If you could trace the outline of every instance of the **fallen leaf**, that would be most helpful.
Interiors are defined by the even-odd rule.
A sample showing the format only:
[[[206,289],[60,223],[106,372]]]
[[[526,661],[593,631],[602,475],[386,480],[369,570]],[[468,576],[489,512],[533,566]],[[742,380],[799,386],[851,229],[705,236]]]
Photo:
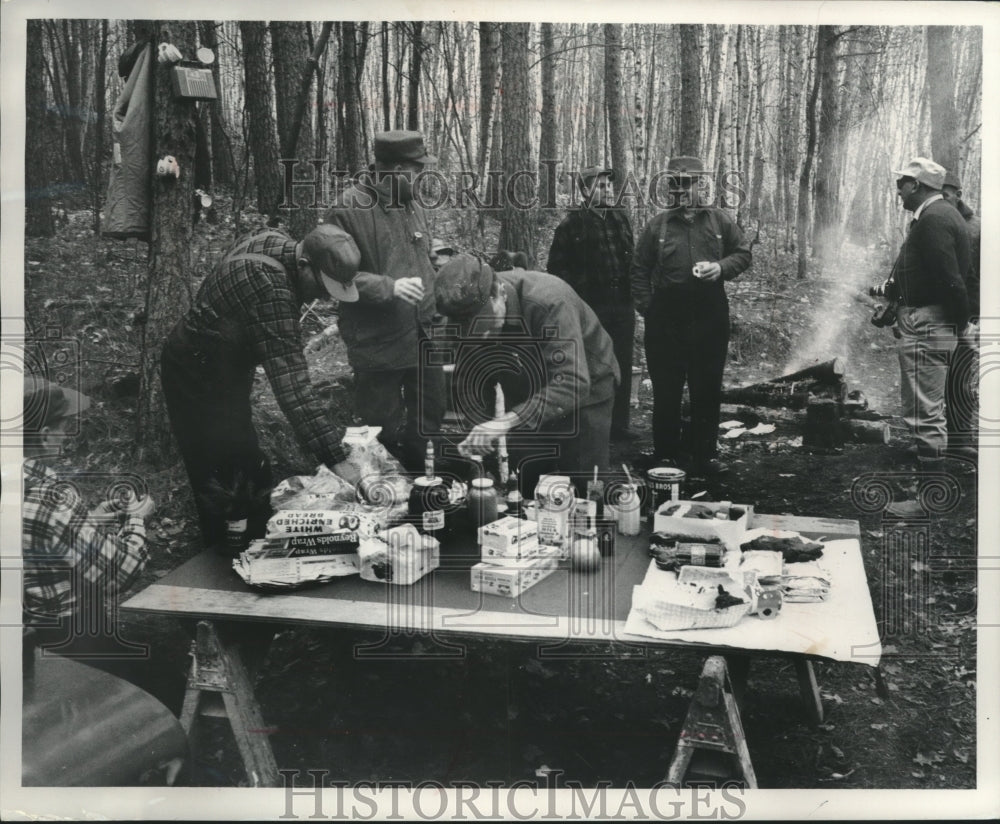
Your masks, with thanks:
[[[887,728],[888,724],[884,723],[872,723],[870,726],[871,729],[878,731],[880,731]]]
[[[967,764],[969,760],[969,756],[967,751],[957,749],[952,751],[954,755],[962,764]]]
[[[916,763],[921,766],[932,766],[936,763],[938,763],[944,759],[943,755],[936,753],[930,756],[927,756],[922,753],[918,752],[916,756],[912,759],[914,763]]]
[[[834,745],[830,745],[831,750],[835,756],[839,759],[844,759],[845,756],[843,751],[838,747]]]
[[[871,703],[875,704],[876,705],[881,706],[883,703],[882,699],[876,696],[877,697],[871,697],[870,699]]]

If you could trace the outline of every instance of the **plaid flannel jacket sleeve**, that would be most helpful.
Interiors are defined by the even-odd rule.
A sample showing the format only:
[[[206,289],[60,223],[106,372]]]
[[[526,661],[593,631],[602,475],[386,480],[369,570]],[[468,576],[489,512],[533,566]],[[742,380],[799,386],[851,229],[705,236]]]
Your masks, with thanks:
[[[248,320],[247,328],[251,347],[265,371],[279,405],[302,442],[321,461],[332,467],[346,458],[329,414],[313,392],[302,345],[297,301],[284,277],[275,269],[270,269],[256,262],[243,262],[246,269],[241,279],[243,288],[238,291],[242,312]]]
[[[24,609],[25,613],[64,617],[93,598],[112,599],[133,585],[143,570],[148,558],[144,520],[136,516],[126,516],[124,524],[118,529],[91,516],[72,482],[62,481],[50,470],[29,459],[25,464],[25,489],[22,514],[22,546],[24,570]]]

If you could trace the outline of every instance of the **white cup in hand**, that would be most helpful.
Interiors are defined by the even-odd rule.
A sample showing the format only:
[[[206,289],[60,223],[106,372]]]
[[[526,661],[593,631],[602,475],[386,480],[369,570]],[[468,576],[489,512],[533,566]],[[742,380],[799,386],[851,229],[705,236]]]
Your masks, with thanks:
[[[424,286],[420,277],[408,277],[396,280],[394,284],[394,295],[400,298],[410,304],[415,305],[423,299],[424,295]]]

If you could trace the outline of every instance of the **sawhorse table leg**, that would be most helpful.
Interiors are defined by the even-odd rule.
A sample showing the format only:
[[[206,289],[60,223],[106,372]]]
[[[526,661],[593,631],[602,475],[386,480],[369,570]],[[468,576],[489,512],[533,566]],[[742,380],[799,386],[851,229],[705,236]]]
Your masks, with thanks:
[[[253,680],[238,644],[222,640],[216,625],[209,621],[200,621],[197,626],[196,639],[193,643],[193,658],[180,721],[191,742],[192,751],[196,753],[199,722],[203,716],[228,718],[243,761],[250,787],[278,787],[280,783],[277,767],[253,688]],[[222,707],[217,700],[221,695]]]
[[[706,661],[684,723],[680,732],[675,755],[665,780],[668,785],[679,787],[694,779],[692,773],[699,773],[698,783],[711,779],[721,785],[731,782],[740,782],[750,790],[758,786],[751,762],[739,711],[725,660],[722,656],[712,656]]]
[[[822,702],[812,661],[805,658],[797,657],[793,660],[800,689],[800,694],[804,703],[807,715],[811,724],[817,726],[823,722],[824,714]]]

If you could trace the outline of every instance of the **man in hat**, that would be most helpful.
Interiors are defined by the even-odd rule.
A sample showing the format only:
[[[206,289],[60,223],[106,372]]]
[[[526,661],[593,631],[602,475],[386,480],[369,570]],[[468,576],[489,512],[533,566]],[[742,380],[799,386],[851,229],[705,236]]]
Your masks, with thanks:
[[[456,253],[456,249],[446,242],[438,238],[433,238],[431,245],[431,261],[435,272],[440,270]]]
[[[115,606],[119,596],[135,583],[148,561],[145,520],[154,512],[153,499],[137,490],[119,500],[102,502],[97,508],[89,511],[73,481],[59,475],[47,464],[47,459],[58,456],[77,427],[78,416],[90,406],[89,397],[40,377],[28,375],[25,381],[23,401],[23,503],[22,514],[23,616],[36,644],[66,655],[84,655],[112,664],[129,650],[122,645],[113,622],[105,619],[104,608]],[[136,681],[126,661],[117,673]],[[101,666],[114,672],[114,666]]]
[[[456,406],[459,414],[475,423],[458,449],[465,455],[482,455],[492,450],[499,436],[509,436],[508,445],[521,473],[522,490],[530,494],[540,473],[559,471],[583,480],[596,468],[608,469],[610,415],[619,375],[612,342],[590,307],[562,280],[549,274],[515,269],[499,272],[469,254],[458,255],[442,268],[435,283],[436,309],[458,328],[458,344],[455,365]],[[496,418],[491,394],[497,382],[502,388],[507,412]],[[525,463],[524,459],[533,452],[534,459]]]
[[[669,186],[668,207],[649,221],[639,238],[631,273],[632,292],[638,311],[644,316],[646,360],[654,390],[653,428],[655,461],[660,465],[676,465],[681,458],[681,407],[684,384],[688,385],[690,397],[690,424],[685,437],[691,457],[690,472],[703,476],[723,474],[729,468],[716,457],[723,374],[728,350],[729,314],[724,283],[735,278],[751,265],[751,251],[734,219],[724,210],[701,202],[699,191],[710,175],[697,157],[673,157],[667,164],[666,175]]]
[[[612,412],[611,439],[630,440],[636,437],[629,429],[630,397],[635,325],[635,313],[629,278],[634,243],[633,230],[626,209],[613,206],[613,170],[592,165],[581,171],[577,179],[582,201],[578,207],[571,209],[556,229],[547,262],[547,270],[568,282],[593,310],[612,339],[621,377]]]
[[[239,239],[201,285],[191,307],[169,335],[161,354],[161,379],[170,420],[193,489],[203,538],[210,547],[225,543],[228,521],[246,521],[249,537],[260,535],[270,513],[267,498],[272,483],[269,461],[260,448],[252,420],[250,400],[256,366],[262,365],[276,398],[297,437],[316,458],[353,483],[358,480],[340,445],[342,435],[310,385],[299,320],[301,303],[331,297],[347,305],[359,299],[354,280],[359,254],[352,238],[337,227],[321,224],[299,241],[273,230]]]
[[[422,135],[414,131],[389,131],[376,134],[374,144],[374,179],[346,189],[323,219],[343,229],[353,237],[361,253],[357,284],[360,297],[356,303],[341,307],[340,330],[355,377],[355,412],[368,425],[382,426],[380,440],[411,472],[422,468],[427,440],[437,437],[443,415],[444,375],[441,366],[422,362],[422,343],[428,339],[434,314],[433,280],[435,271],[430,258],[430,237],[424,212],[412,196],[417,174],[437,159],[426,152]]]
[[[914,451],[919,465],[925,468],[938,468],[947,445],[946,388],[948,365],[958,337],[971,340],[975,330],[969,323],[969,303],[964,278],[971,264],[969,232],[960,214],[942,197],[945,169],[928,158],[916,157],[900,170],[895,170],[897,193],[904,207],[914,215],[895,263],[895,282],[900,302],[896,328],[898,332],[897,352],[900,366],[903,415],[916,440]]]
[[[968,457],[975,456],[978,422],[978,398],[976,386],[978,381],[978,351],[961,339],[957,343],[949,368],[946,398],[946,411],[948,422],[949,452]],[[956,208],[965,221],[970,234],[970,266],[965,278],[971,320],[976,323],[980,313],[980,263],[981,219],[963,199],[962,184],[955,172],[947,171],[942,190],[942,197]]]

